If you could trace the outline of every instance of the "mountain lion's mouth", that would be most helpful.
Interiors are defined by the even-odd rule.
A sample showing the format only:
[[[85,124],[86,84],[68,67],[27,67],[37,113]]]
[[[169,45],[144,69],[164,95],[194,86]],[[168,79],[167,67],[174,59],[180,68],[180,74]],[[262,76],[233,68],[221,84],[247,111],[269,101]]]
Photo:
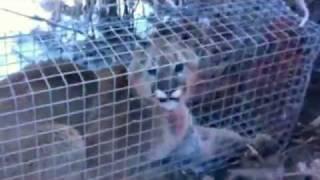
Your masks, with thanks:
[[[174,90],[169,92],[166,92],[162,90],[158,89],[156,89],[154,93],[155,98],[159,101],[161,107],[162,107],[168,110],[172,110],[173,109],[178,105],[183,92],[182,91],[181,89]]]

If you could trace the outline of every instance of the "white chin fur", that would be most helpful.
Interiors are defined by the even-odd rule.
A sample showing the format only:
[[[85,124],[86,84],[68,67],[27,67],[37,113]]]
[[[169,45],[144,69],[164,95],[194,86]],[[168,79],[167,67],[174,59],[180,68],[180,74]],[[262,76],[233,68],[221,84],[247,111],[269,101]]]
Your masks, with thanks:
[[[168,110],[173,110],[178,106],[178,102],[176,101],[168,101],[166,102],[160,103],[160,106],[165,109]]]
[[[155,96],[158,98],[167,98],[167,97],[166,93],[161,90],[157,89],[155,92]]]

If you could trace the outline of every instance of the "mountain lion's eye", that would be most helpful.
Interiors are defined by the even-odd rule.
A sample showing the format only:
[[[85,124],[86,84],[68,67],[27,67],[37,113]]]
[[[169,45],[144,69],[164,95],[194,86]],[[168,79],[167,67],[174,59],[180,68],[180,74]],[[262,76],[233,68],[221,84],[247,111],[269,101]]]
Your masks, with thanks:
[[[148,72],[150,75],[155,76],[157,73],[157,69],[149,69]]]
[[[167,101],[169,100],[166,98],[159,98],[159,100],[162,104],[163,103]]]
[[[184,64],[180,63],[179,65],[178,63],[175,67],[175,72],[177,73],[181,73],[184,69]]]

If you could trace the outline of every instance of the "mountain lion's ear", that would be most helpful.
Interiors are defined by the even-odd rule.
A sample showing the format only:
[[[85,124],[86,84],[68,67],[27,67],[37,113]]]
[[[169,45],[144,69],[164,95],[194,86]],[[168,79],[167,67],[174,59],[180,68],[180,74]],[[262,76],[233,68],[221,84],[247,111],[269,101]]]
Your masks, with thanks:
[[[133,54],[133,59],[132,59],[128,68],[128,77],[129,85],[132,86],[136,85],[138,83],[137,81],[139,80],[139,76],[142,76],[141,71],[143,70],[145,61],[145,54],[143,52],[139,51],[135,51]]]
[[[119,65],[117,66],[113,66],[109,68],[104,68],[96,72],[96,75],[99,80],[101,80],[100,87],[101,91],[105,91],[116,88],[123,88],[128,86],[128,75],[126,67],[123,65]]]
[[[142,77],[141,79],[142,73],[140,72],[129,72],[128,75],[128,83],[130,87],[134,87],[140,84],[141,86]]]
[[[134,89],[136,94],[141,97],[148,96],[150,94],[150,90],[147,88],[148,86],[143,78],[143,73],[141,72],[130,72],[128,75],[129,87]]]
[[[187,62],[185,65],[185,69],[186,87],[186,91],[185,96],[184,96],[186,100],[190,98],[192,95],[194,90],[193,90],[198,83],[199,78],[198,75],[198,67],[196,63],[191,62]]]
[[[157,69],[156,68],[152,68],[152,69],[147,70],[148,74],[152,76],[156,76],[157,74]]]
[[[128,77],[128,81],[129,87],[134,89],[136,94],[142,97],[147,96],[148,96],[151,94],[149,85],[145,80],[145,74],[147,70],[143,68],[141,64],[138,65],[134,63],[131,63],[129,67]]]

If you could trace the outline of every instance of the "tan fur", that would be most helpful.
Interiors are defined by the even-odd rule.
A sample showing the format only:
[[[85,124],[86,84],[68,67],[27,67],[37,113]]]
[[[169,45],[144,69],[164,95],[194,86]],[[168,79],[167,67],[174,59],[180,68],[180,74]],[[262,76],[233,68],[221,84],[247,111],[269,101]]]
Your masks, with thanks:
[[[124,67],[113,67],[113,78],[110,78],[110,74],[104,69],[97,73],[102,82],[100,87],[102,91],[107,93],[101,93],[99,108],[100,113],[95,113],[97,121],[92,121],[87,132],[87,140],[89,165],[92,169],[90,173],[92,177],[99,177],[103,179],[120,179],[124,178],[133,179],[126,168],[130,167],[134,168],[148,162],[164,158],[178,143],[182,139],[172,136],[168,129],[170,125],[166,118],[168,113],[150,101],[145,101],[139,96],[137,96],[135,89],[129,88],[126,83],[127,77]],[[144,179],[155,175],[151,172],[140,172],[136,178],[139,179]],[[120,172],[111,171],[112,168],[116,169]],[[142,156],[145,160],[139,160]],[[102,90],[103,89],[108,89],[108,91]]]
[[[187,72],[184,73],[186,84],[187,92],[184,97],[180,102],[178,108],[168,114],[176,113],[181,114],[185,114],[185,116],[180,116],[180,119],[176,119],[176,122],[186,126],[180,134],[180,137],[176,136],[170,136],[174,139],[181,139],[181,136],[184,137],[188,128],[193,128],[200,139],[201,152],[203,156],[201,160],[206,161],[215,158],[218,152],[226,145],[230,145],[234,143],[239,143],[244,147],[248,140],[232,130],[222,129],[202,127],[195,124],[193,124],[193,117],[189,109],[186,105],[186,102],[196,91],[195,87],[191,87],[200,79],[205,75],[198,72],[200,65],[198,57],[194,53],[193,51],[182,44],[178,40],[172,41],[168,41],[161,39],[156,39],[152,41],[152,45],[142,51],[136,53],[132,62],[129,68],[129,84],[137,90],[137,95],[146,99],[153,100],[151,92],[151,87],[150,78],[146,71],[151,68],[161,68],[163,65],[172,66],[172,64],[183,62],[187,64]],[[158,56],[164,56],[170,62],[166,64],[160,59],[154,58]],[[221,73],[223,67],[219,66],[214,73]],[[181,141],[175,141],[176,144],[170,146],[179,146]],[[201,62],[203,63],[210,64],[210,62]],[[160,79],[152,79],[156,81]],[[152,154],[157,154],[156,152]]]
[[[113,176],[114,178],[119,179],[126,177],[132,179],[126,175],[126,170],[121,171],[115,175],[111,175],[111,167],[120,170],[126,167],[141,165],[143,163],[164,158],[177,146],[184,136],[184,134],[192,121],[189,111],[183,111],[189,120],[180,136],[175,136],[169,131],[170,125],[167,118],[168,112],[163,109],[158,107],[154,101],[149,101],[151,94],[148,85],[152,81],[146,81],[147,74],[143,72],[146,67],[151,67],[164,65],[170,65],[176,63],[183,62],[187,64],[187,71],[191,70],[197,60],[196,55],[181,43],[169,43],[165,40],[158,39],[153,41],[153,45],[146,50],[140,49],[134,54],[134,59],[130,65],[127,76],[129,88],[124,86],[118,87],[113,91],[101,96],[103,109],[98,117],[99,121],[93,124],[88,131],[90,135],[87,140],[88,144],[91,148],[89,156],[90,162],[94,167],[103,166],[98,173],[96,167],[93,172],[94,176],[103,176],[103,179],[109,179]],[[146,59],[159,54],[163,55],[170,61],[155,62],[145,61]],[[126,80],[113,80],[109,79],[108,82],[103,82],[104,88],[111,87],[114,82],[123,82]],[[138,179],[151,177],[155,171],[150,174],[141,172]],[[98,79],[105,79],[103,76],[109,77],[108,73],[97,73],[101,75]],[[138,155],[142,155],[146,159],[140,163]],[[115,164],[115,159],[118,159],[119,163]],[[117,74],[113,77],[119,77],[121,74]],[[131,148],[124,148],[131,144]],[[111,176],[107,177],[108,172]],[[141,53],[142,50],[147,53]],[[100,154],[97,150],[100,149]],[[141,110],[143,115],[141,116]]]
[[[152,82],[152,78],[146,72],[148,69],[157,67],[158,68],[162,68],[168,66],[172,68],[174,64],[181,63],[185,63],[186,69],[183,75],[186,80],[191,80],[195,70],[197,69],[199,59],[198,58],[192,49],[189,48],[184,44],[176,38],[168,40],[158,38],[154,38],[151,42],[151,45],[145,49],[139,49],[134,53],[134,57],[129,67],[129,85],[134,86],[140,96],[150,98],[151,94],[150,85]],[[166,61],[160,60],[165,57]],[[163,77],[158,77],[159,80]],[[175,76],[173,75],[167,75],[170,76]],[[187,85],[189,82],[186,82]],[[186,97],[188,93],[187,91]],[[170,71],[167,72],[170,73]]]
[[[141,88],[139,83],[143,83],[148,88],[145,73],[145,67],[154,67],[155,64],[143,64],[148,62],[143,57],[158,54],[162,51],[170,51],[174,54],[166,53],[166,56],[172,63],[183,62],[187,63],[189,70],[197,59],[191,51],[181,44],[171,44],[163,40],[153,40],[155,44],[147,49],[146,54],[141,54],[142,49],[139,49],[127,72],[124,67],[113,67],[113,78],[110,78],[110,73],[104,69],[98,72],[98,76],[101,81],[99,88],[100,96],[100,102],[97,102],[97,113],[92,113],[97,117],[90,117],[90,119],[95,119],[98,121],[93,121],[89,127],[87,139],[89,164],[92,168],[91,174],[95,177],[102,177],[102,179],[109,179],[113,178],[118,179],[127,178],[131,179],[129,172],[125,168],[137,166],[147,162],[164,158],[177,146],[183,137],[186,130],[179,136],[173,135],[170,131],[171,125],[168,121],[167,116],[169,113],[147,98],[144,98],[150,96],[150,91],[145,89]],[[144,172],[139,173],[138,179],[151,177],[153,171],[148,173]],[[119,169],[119,173],[115,174],[112,169]],[[181,48],[181,52],[172,51],[173,49],[177,50],[177,48]],[[191,117],[188,111],[182,111],[187,113],[187,118]],[[141,156],[145,159],[143,161],[139,160]],[[187,123],[184,128],[190,127]]]
[[[136,99],[135,94],[133,89],[128,88],[127,76],[125,67],[121,66],[101,70],[95,73],[88,71],[73,63],[68,61],[60,61],[58,62],[46,62],[29,66],[17,73],[10,75],[0,83],[1,98],[0,99],[0,119],[2,123],[3,132],[10,127],[18,128],[23,133],[27,133],[29,129],[22,124],[34,125],[36,120],[51,124],[61,123],[69,125],[77,129],[86,140],[88,161],[88,177],[95,177],[100,176],[104,179],[109,179],[107,174],[113,172],[111,168],[113,166],[121,172],[113,175],[116,179],[120,179],[125,172],[124,168],[141,164],[135,155],[139,155],[138,150],[144,155],[148,151],[154,147],[160,148],[164,141],[173,139],[166,137],[162,127],[157,130],[150,130],[167,122],[163,118],[156,116],[162,113],[157,108],[151,107],[145,107],[148,103],[141,104],[140,99]],[[26,144],[33,150],[37,149],[31,144]],[[12,136],[4,136],[2,138],[7,139]],[[143,108],[142,117],[140,112]],[[129,145],[132,148],[126,149]],[[122,164],[125,162],[130,164]]]
[[[55,62],[51,61],[38,64],[33,64],[26,67],[19,72],[10,75],[0,82],[0,143],[4,148],[0,157],[6,157],[10,158],[12,153],[12,158],[6,162],[1,164],[1,170],[8,173],[4,177],[16,176],[21,179],[25,178],[30,180],[51,179],[61,175],[64,179],[69,180],[75,179],[80,180],[84,178],[84,171],[86,167],[86,155],[85,143],[82,138],[86,123],[86,116],[91,113],[87,108],[93,105],[97,91],[97,84],[95,74],[82,68],[74,63],[62,60]],[[10,166],[14,166],[11,170],[7,169]],[[56,160],[58,164],[51,164]],[[20,171],[23,166],[24,170]],[[15,156],[19,156],[16,160]]]
[[[10,75],[5,79],[0,82],[0,119],[6,119],[2,126],[3,127],[20,123],[32,122],[36,120],[41,121],[52,121],[64,124],[68,124],[76,128],[81,132],[83,131],[83,127],[81,125],[85,124],[86,116],[91,111],[86,107],[90,107],[94,102],[97,91],[97,81],[96,76],[93,72],[86,70],[75,64],[68,61],[59,61],[58,63],[52,62],[45,62],[28,66],[19,72]]]

